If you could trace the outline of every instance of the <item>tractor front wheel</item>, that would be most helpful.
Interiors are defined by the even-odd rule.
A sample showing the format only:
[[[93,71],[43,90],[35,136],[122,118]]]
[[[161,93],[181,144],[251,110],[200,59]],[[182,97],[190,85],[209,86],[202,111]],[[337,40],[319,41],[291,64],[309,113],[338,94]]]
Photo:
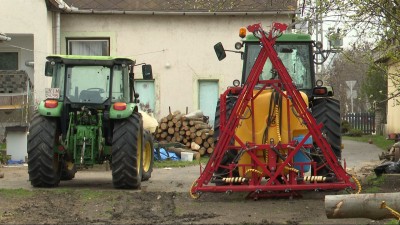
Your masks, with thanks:
[[[65,181],[70,180],[72,180],[74,178],[77,171],[76,165],[73,162],[69,161],[64,161],[61,173],[61,180]]]
[[[112,165],[111,163],[112,170],[113,184],[115,188],[130,189],[140,188],[142,176],[142,153],[143,131],[142,117],[136,113],[126,119],[116,120],[114,124],[112,147]]]
[[[54,118],[44,117],[39,114],[35,114],[31,123],[29,130],[27,150],[28,152],[28,167],[29,179],[33,187],[57,187],[60,181],[61,169],[61,165],[58,154],[54,153],[54,149],[56,144],[57,122]]]
[[[151,178],[151,174],[153,170],[154,158],[154,154],[153,139],[151,134],[147,131],[144,132],[143,151],[143,161],[142,159],[143,164],[143,168],[142,181],[145,181],[150,179]]]

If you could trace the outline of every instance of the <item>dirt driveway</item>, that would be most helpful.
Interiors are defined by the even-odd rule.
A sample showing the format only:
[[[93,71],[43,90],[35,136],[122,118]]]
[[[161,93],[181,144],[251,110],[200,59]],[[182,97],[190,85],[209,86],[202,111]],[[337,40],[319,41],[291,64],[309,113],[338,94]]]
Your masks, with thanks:
[[[257,201],[245,198],[246,193],[223,194],[205,193],[197,200],[191,199],[188,193],[190,185],[199,175],[199,166],[181,168],[163,169],[155,169],[150,181],[142,183],[141,190],[130,191],[113,189],[111,181],[111,171],[106,171],[104,167],[78,172],[74,180],[61,182],[59,188],[49,189],[35,189],[30,186],[26,167],[10,167],[1,169],[6,176],[0,180],[0,224],[6,224],[148,224],[384,224],[385,221],[372,221],[368,219],[342,219],[328,220],[325,215],[324,206],[324,193],[307,192],[300,199],[261,199]],[[345,147],[343,154],[347,161],[347,167],[358,171],[362,168],[372,168],[378,161],[378,155],[381,151],[374,146],[369,144],[344,141]]]

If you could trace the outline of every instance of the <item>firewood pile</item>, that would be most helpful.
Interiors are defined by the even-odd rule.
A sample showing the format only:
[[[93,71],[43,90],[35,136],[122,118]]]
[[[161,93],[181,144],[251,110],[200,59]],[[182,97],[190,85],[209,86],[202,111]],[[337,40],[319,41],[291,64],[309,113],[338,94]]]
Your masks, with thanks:
[[[155,135],[156,139],[160,142],[177,142],[182,144],[192,151],[198,152],[201,156],[211,154],[214,149],[214,131],[208,123],[208,118],[203,115],[202,111],[198,110],[191,113],[186,114],[182,114],[180,111],[176,111],[164,117],[159,121],[159,125]]]

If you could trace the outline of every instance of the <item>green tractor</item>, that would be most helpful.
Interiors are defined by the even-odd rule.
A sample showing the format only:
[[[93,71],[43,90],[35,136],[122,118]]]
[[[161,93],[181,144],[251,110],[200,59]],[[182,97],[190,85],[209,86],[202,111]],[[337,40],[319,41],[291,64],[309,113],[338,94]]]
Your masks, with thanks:
[[[89,56],[55,55],[47,57],[45,75],[52,77],[51,88],[46,89],[46,99],[41,101],[29,127],[28,144],[28,167],[29,179],[33,187],[53,187],[58,186],[60,180],[70,180],[74,178],[77,170],[106,162],[110,162],[113,184],[115,188],[131,189],[140,187],[141,182],[150,179],[153,168],[153,140],[151,132],[144,129],[142,116],[138,109],[139,97],[134,88],[134,76],[133,69],[136,61],[126,58],[120,58],[105,56]],[[144,64],[142,68],[144,79],[152,79],[151,65]]]
[[[322,81],[316,79],[315,73],[314,64],[322,64],[326,59],[329,53],[338,51],[334,49],[328,50],[322,50],[322,44],[312,40],[310,35],[306,34],[285,33],[278,37],[274,46],[275,50],[291,77],[296,87],[302,94],[304,99],[318,124],[323,123],[322,132],[336,157],[340,162],[342,149],[341,138],[341,128],[340,105],[339,101],[333,98],[334,93],[332,87],[328,86],[324,86]],[[272,92],[271,97],[268,101],[263,101],[258,105],[254,105],[254,110],[257,115],[263,115],[256,119],[259,124],[267,123],[266,130],[260,134],[263,143],[267,143],[271,138],[271,131],[277,124],[282,126],[278,127],[279,132],[283,132],[283,129],[289,129],[289,137],[283,137],[287,142],[303,134],[295,131],[299,119],[288,121],[281,121],[284,116],[279,115],[280,121],[274,121],[276,111],[285,113],[283,109],[286,103],[282,103],[282,96],[278,93],[268,88],[262,92]],[[238,34],[243,40],[235,44],[236,50],[225,50],[220,42],[213,46],[219,60],[226,58],[226,51],[240,53],[243,60],[243,68],[241,81],[237,80],[233,81],[233,86],[241,87],[239,85],[245,83],[262,47],[260,39],[255,37],[252,33],[246,35],[246,29],[242,28]],[[235,93],[234,89],[226,96],[224,108],[220,106],[220,98],[217,104],[214,128],[215,132],[215,140],[217,140],[220,132],[220,118],[223,113],[225,119],[229,117],[240,93]],[[323,176],[330,174],[330,168],[326,166],[325,159],[323,158],[319,148],[312,148],[309,156],[310,160],[317,162],[318,168],[316,174]],[[273,80],[278,78],[278,73],[272,66],[271,62],[268,58],[259,77],[259,81],[264,81]],[[236,150],[228,150],[222,159],[221,164],[226,166],[233,162],[240,160]],[[216,172],[216,176],[226,177],[229,170],[221,166]],[[237,170],[232,170],[235,177],[239,174]],[[307,128],[300,123],[299,130]],[[264,116],[266,110],[267,118],[266,122]],[[243,115],[243,121],[249,116]],[[261,86],[256,86],[256,89],[261,89]],[[317,62],[318,57],[323,59]],[[296,113],[292,110],[295,117],[296,119]],[[237,129],[236,134],[241,131]],[[236,141],[232,139],[231,144]],[[286,124],[284,128],[282,124]]]

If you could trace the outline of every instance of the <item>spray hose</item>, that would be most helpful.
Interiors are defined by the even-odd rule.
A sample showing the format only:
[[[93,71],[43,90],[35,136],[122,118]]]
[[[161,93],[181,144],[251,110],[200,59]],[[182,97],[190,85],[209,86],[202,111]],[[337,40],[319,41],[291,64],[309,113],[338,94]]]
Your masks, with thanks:
[[[362,188],[361,184],[357,178],[353,175],[349,174],[356,184],[357,185],[357,189],[358,189],[356,193],[352,193],[355,194],[360,194],[362,190]]]
[[[198,193],[192,193],[193,186],[194,188],[197,184],[197,180],[195,180],[190,187],[189,192],[190,197],[194,199],[198,199],[200,196],[200,194]]]
[[[280,124],[279,123],[279,108],[277,104],[275,107],[275,116],[277,132],[278,142],[281,142]]]

